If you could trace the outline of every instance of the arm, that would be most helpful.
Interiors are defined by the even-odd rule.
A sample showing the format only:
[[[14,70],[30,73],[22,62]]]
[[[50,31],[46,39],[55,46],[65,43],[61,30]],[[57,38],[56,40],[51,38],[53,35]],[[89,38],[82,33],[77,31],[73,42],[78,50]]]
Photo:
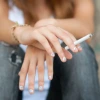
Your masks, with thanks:
[[[4,2],[6,1],[1,0],[0,3],[0,41],[2,41],[6,42],[10,44],[18,44],[31,45],[35,42],[37,41],[37,42],[43,46],[48,53],[49,55],[54,57],[54,52],[51,47],[50,42],[54,48],[55,48],[56,52],[59,56],[61,60],[65,59],[65,56],[61,46],[58,40],[58,38],[63,40],[64,41],[66,45],[68,45],[70,49],[74,52],[78,52],[78,48],[74,45],[73,39],[71,38],[69,33],[67,32],[62,31],[62,30],[57,27],[53,25],[49,25],[37,28],[34,28],[30,26],[16,27],[14,31],[14,34],[17,39],[19,42],[19,43],[15,41],[13,34],[12,36],[11,28],[14,24],[14,22],[10,21],[8,18],[8,11],[9,9],[6,3]]]
[[[93,32],[94,30],[94,10],[93,1],[91,0],[75,0],[75,11],[74,18],[66,19],[60,19],[62,20],[58,19],[57,18],[57,22],[56,24],[61,27],[73,34],[76,38],[80,38],[85,35]]]
[[[0,0],[0,41],[2,41],[6,42],[10,44],[16,44],[16,42],[14,42],[14,41],[11,34],[11,28],[14,24],[14,22],[10,21],[8,18],[8,12],[9,8],[7,4],[6,4],[4,0]]]
[[[83,37],[83,36],[93,32],[94,30],[94,10],[93,1],[91,0],[75,0],[75,13],[73,18],[61,19],[46,19],[38,21],[35,25],[35,27],[37,27],[50,24],[60,27],[64,29],[76,37],[77,39]]]

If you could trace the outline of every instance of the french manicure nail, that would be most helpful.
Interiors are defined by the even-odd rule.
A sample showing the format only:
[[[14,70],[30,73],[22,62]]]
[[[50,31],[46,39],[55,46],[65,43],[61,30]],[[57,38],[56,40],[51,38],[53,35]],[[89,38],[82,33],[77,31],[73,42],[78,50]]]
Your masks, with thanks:
[[[32,95],[34,92],[34,90],[30,89],[29,91]]]
[[[19,86],[19,89],[22,90],[24,89],[23,86]]]
[[[39,90],[42,91],[43,90],[43,86],[39,86]]]
[[[74,51],[78,51],[76,47],[74,47],[73,51],[74,49]]]
[[[64,62],[66,62],[66,57],[63,57],[62,60]]]
[[[51,53],[51,56],[54,57],[56,55],[53,53]]]
[[[82,50],[82,47],[80,46],[78,46],[78,49]]]
[[[49,79],[52,80],[52,76],[49,76]]]

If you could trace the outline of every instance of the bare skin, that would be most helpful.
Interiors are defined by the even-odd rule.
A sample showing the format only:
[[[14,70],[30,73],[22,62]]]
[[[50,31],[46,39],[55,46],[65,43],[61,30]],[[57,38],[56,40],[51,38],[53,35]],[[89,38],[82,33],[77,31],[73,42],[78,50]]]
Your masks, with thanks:
[[[43,64],[45,60],[51,63],[48,63],[48,76],[51,81],[53,74],[53,70],[52,57],[50,56],[54,56],[54,52],[56,52],[59,56],[62,62],[64,62],[67,60],[64,58],[71,59],[72,57],[72,56],[70,52],[64,50],[60,45],[58,38],[64,41],[70,48],[73,52],[77,52],[82,50],[82,48],[78,45],[79,46],[75,46],[73,42],[77,39],[89,33],[92,33],[94,29],[93,16],[94,18],[94,9],[92,0],[75,0],[76,9],[75,10],[75,14],[73,18],[67,19],[46,19],[48,18],[42,20],[42,19],[37,22],[34,27],[20,27],[16,28],[15,33],[15,34],[17,38],[20,42],[22,44],[28,45],[27,52],[26,50],[26,54],[22,68],[19,74],[20,76],[20,81],[19,85],[23,88],[20,89],[23,90],[24,88],[25,79],[28,72],[29,80],[29,90],[34,90],[34,83],[35,69],[37,65],[40,70],[38,70],[39,78],[39,87],[43,87],[44,83],[44,78],[43,80],[44,74]],[[8,19],[8,8],[4,0],[1,0],[0,3],[0,41],[3,41],[14,45],[18,44],[13,38],[11,32],[11,28],[14,24],[15,23],[9,20]],[[40,5],[41,5],[45,6],[44,5],[43,1]],[[36,59],[33,64],[33,56],[35,60]],[[37,0],[37,4],[39,4],[38,2],[41,0]],[[33,46],[28,46],[31,45]],[[53,47],[50,46],[52,45]]]

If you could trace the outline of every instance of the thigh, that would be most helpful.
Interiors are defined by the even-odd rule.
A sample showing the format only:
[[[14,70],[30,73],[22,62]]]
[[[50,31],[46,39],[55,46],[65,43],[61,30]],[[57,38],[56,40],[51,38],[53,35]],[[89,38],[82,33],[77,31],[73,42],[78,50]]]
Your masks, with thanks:
[[[58,81],[60,85],[54,85],[57,87],[55,88],[54,87],[53,82],[51,82],[52,88],[54,88],[54,89],[58,88],[60,88],[61,91],[58,93],[61,93],[62,99],[63,100],[73,100],[74,97],[74,100],[98,100],[100,99],[99,95],[100,97],[99,85],[97,71],[98,67],[93,50],[85,43],[85,42],[80,45],[83,47],[83,51],[79,53],[75,54],[76,53],[71,53],[73,54],[73,58],[72,59],[67,61],[66,63],[62,63],[57,55],[55,58],[54,67],[57,67],[53,69],[58,70],[58,73],[53,74],[58,77],[59,77],[59,80],[54,82],[56,84],[59,84],[57,83]],[[55,99],[50,99],[53,100]],[[54,78],[53,80],[55,80]],[[52,90],[51,88],[50,90]]]
[[[10,46],[0,43],[0,100],[17,100],[18,98],[18,91],[19,93],[18,84],[19,79],[18,74],[19,70],[20,70],[24,55],[24,52],[17,46]]]
[[[81,45],[83,49],[83,51],[79,53],[75,54],[76,53],[73,53],[73,57],[72,60],[67,61],[66,63],[61,63],[60,61],[60,72],[61,86],[63,98],[63,100],[73,100],[74,97],[74,100],[100,100],[99,82],[98,79],[98,70],[97,72],[98,67],[95,57],[93,50],[87,45],[88,44],[84,42],[84,43],[81,44]]]

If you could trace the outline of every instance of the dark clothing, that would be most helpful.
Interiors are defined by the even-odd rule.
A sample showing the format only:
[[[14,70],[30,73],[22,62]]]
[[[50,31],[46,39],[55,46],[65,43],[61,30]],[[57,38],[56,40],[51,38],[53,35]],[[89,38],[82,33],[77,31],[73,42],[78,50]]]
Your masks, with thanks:
[[[85,42],[81,44],[83,51],[79,53],[75,54],[76,53],[71,53],[73,54],[73,58],[72,59],[67,61],[66,63],[62,63],[57,55],[56,56],[54,60],[54,77],[52,81],[51,80],[51,84],[47,98],[47,100],[100,100],[100,91],[98,79],[98,67],[93,50]]]
[[[18,73],[20,70],[24,56],[24,52],[22,50],[19,46],[8,46],[7,44],[1,43],[0,44],[0,100],[21,100],[22,93],[20,92],[19,91],[19,78]]]

